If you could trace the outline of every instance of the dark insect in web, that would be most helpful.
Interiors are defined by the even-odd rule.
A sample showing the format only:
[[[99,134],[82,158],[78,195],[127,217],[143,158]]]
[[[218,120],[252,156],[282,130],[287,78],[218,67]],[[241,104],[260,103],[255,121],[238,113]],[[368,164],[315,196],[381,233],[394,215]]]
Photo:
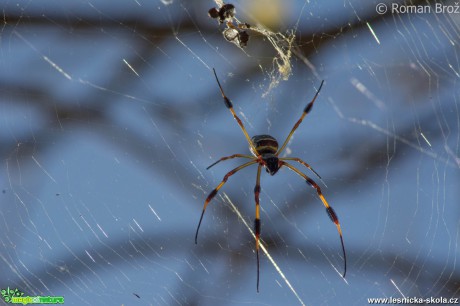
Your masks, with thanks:
[[[235,15],[235,9],[234,5],[230,4],[225,4],[219,9],[215,8],[211,8],[208,12],[209,16],[214,19],[218,19],[219,23],[223,23],[228,20],[231,20]]]
[[[249,35],[246,30],[251,28],[248,23],[238,23],[234,26],[233,21],[236,13],[234,5],[230,4],[225,4],[218,9],[216,8],[212,8],[208,11],[208,15],[212,18],[218,20],[220,25],[221,24],[226,22],[227,28],[222,32],[225,39],[230,42],[237,44],[241,48],[246,47],[249,40]]]

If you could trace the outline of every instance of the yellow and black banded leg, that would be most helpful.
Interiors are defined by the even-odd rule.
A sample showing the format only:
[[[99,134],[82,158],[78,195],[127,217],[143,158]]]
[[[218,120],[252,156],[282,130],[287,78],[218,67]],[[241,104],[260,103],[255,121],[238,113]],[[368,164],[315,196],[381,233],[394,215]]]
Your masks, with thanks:
[[[319,186],[310,178],[299,170],[293,166],[286,162],[280,161],[282,165],[287,167],[298,174],[299,176],[303,177],[310,186],[316,189],[317,194],[323,203],[330,218],[332,222],[336,225],[340,238],[342,249],[344,260],[344,267],[343,278],[345,278],[347,267],[346,254],[342,234],[341,227],[337,215],[333,209],[328,203],[324,197]]]
[[[220,83],[215,70],[213,67],[213,71],[217,82],[221,92],[223,99],[224,97],[224,102],[226,106],[231,112],[234,118],[235,119],[242,130],[253,152],[257,152],[257,151],[248,134],[241,120],[236,114],[233,108],[233,106],[230,100],[225,94]]]
[[[256,184],[254,190],[255,201],[256,207],[255,219],[254,228],[256,243],[256,248],[257,270],[257,292],[259,292],[259,285],[260,265],[259,254],[260,232],[261,228],[260,215],[260,208],[259,201],[261,188],[260,185],[260,178],[262,165],[260,164],[259,163],[257,173]]]
[[[256,163],[258,162],[257,160],[253,160],[246,163],[228,172],[224,177],[220,184],[213,190],[211,192],[206,199],[204,205],[200,219],[197,228],[195,238],[195,243],[197,244],[198,233],[206,208],[209,203],[215,196],[220,188],[227,182],[228,178],[240,170],[246,167]]]
[[[239,154],[235,154],[230,156],[220,158],[220,159],[212,164],[206,168],[207,170],[209,169],[218,163],[225,160],[236,158],[244,158],[255,159],[255,157],[250,155]]]
[[[296,161],[308,168],[311,171],[320,179],[322,183],[326,186],[326,185],[319,174],[313,169],[310,165],[299,158],[293,157],[283,157],[285,158],[280,158],[280,160],[291,160]]]
[[[293,134],[298,127],[301,123],[306,115],[310,112],[315,101],[322,87],[324,80],[323,80],[320,85],[315,95],[311,101],[307,105],[304,109],[303,113],[300,118],[296,123],[287,137],[281,148],[280,148],[276,154],[276,156],[280,156],[279,155],[285,148]]]

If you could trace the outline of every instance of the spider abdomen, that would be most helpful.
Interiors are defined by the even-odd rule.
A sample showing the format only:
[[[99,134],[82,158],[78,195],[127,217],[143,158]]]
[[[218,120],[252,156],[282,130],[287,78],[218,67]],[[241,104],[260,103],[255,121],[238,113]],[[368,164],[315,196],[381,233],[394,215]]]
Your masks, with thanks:
[[[253,150],[250,146],[251,151],[254,156],[268,154],[266,153],[274,154],[277,152],[278,148],[278,144],[277,140],[273,137],[269,135],[256,135],[251,138],[252,144],[253,142],[255,149],[256,147],[257,152],[253,152]]]

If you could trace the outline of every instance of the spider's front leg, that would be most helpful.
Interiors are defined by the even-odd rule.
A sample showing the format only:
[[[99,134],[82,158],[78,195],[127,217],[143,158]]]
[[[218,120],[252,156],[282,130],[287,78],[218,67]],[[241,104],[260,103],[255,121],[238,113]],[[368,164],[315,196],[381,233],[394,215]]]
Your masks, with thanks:
[[[340,223],[336,214],[332,207],[328,203],[323,195],[321,190],[317,183],[310,178],[295,167],[284,161],[280,161],[281,165],[287,167],[299,175],[299,176],[303,177],[308,184],[315,189],[321,201],[322,201],[331,220],[336,226],[340,238],[342,250],[344,261],[344,271],[342,277],[345,278],[347,269],[347,265],[346,254],[342,234]]]
[[[195,244],[197,244],[198,234],[201,223],[206,209],[210,201],[214,198],[221,187],[227,182],[228,178],[240,170],[246,167],[256,163],[259,161],[255,160],[252,160],[232,170],[226,174],[221,182],[208,196],[205,201],[201,216],[197,227],[195,238]]]
[[[256,207],[255,220],[254,227],[256,243],[256,247],[257,269],[257,292],[259,292],[259,274],[260,268],[259,251],[261,222],[260,221],[260,210],[259,199],[261,187],[260,186],[260,178],[262,165],[259,163],[257,172],[256,183],[254,190],[255,201]]]

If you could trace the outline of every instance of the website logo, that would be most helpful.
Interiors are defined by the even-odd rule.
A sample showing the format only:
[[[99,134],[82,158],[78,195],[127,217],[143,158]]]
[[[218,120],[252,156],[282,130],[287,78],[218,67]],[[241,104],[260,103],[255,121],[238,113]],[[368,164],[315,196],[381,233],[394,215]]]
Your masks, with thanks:
[[[64,304],[64,297],[60,296],[24,296],[24,292],[23,292],[18,289],[10,289],[9,287],[6,289],[2,289],[0,292],[2,298],[6,303],[17,304],[27,305],[28,304]]]

